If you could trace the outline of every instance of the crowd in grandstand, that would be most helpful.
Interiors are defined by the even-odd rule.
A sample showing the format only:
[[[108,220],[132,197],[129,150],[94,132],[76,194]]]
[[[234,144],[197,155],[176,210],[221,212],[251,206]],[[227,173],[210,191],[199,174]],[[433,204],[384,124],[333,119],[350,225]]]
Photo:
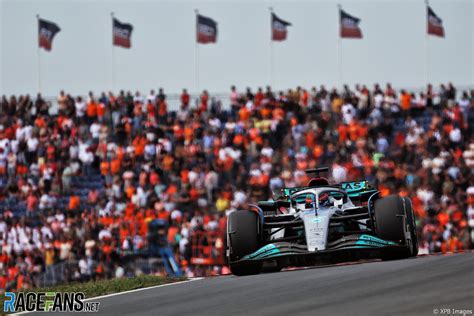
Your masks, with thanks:
[[[149,222],[159,219],[167,223],[166,237],[183,269],[191,276],[199,271],[191,262],[193,234],[214,231],[220,238],[213,239],[210,256],[223,254],[226,214],[245,206],[248,202],[267,199],[279,188],[306,184],[308,180],[304,170],[311,167],[328,165],[331,169],[330,179],[337,182],[367,177],[385,195],[395,193],[411,197],[416,214],[421,253],[457,251],[470,248],[474,226],[474,90],[458,92],[451,83],[434,89],[430,84],[423,92],[397,91],[388,84],[384,87],[375,84],[371,89],[361,85],[329,90],[323,86],[307,90],[299,87],[285,92],[273,92],[271,88],[241,91],[231,87],[229,108],[225,108],[205,90],[196,101],[183,89],[179,111],[168,111],[166,95],[162,89],[147,95],[125,92],[73,97],[63,92],[58,97],[58,115],[49,115],[50,105],[40,96],[3,96],[0,103],[0,289],[19,289],[33,286],[34,279],[48,267],[63,262],[75,262],[68,275],[69,282],[122,276],[129,273],[125,268],[125,256],[138,255],[150,246]]]

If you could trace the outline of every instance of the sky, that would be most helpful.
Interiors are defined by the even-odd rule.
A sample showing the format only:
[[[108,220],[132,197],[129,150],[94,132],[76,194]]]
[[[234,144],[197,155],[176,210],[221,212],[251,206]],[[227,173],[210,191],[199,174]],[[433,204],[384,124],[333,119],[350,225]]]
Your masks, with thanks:
[[[443,21],[446,38],[426,37],[426,8],[423,0],[295,0],[291,1],[235,0],[204,1],[168,0],[0,0],[0,94],[37,94],[40,85],[43,96],[56,96],[61,88],[72,94],[85,94],[90,90],[95,92],[124,89],[146,93],[151,89],[162,87],[169,93],[179,93],[183,87],[194,93],[206,88],[210,93],[226,93],[231,85],[235,85],[241,90],[248,86],[254,88],[271,84],[276,89],[288,89],[299,85],[307,88],[323,84],[328,87],[359,83],[367,84],[391,82],[396,87],[418,88],[424,86],[426,79],[435,84],[450,81],[459,86],[474,86],[474,0],[430,0],[430,6]],[[218,44],[195,45],[195,9],[218,22]],[[339,39],[338,2],[348,14],[360,17],[363,40]],[[36,14],[59,25],[61,30],[54,39],[52,52],[38,51]],[[120,21],[134,25],[131,50],[112,46],[112,10]],[[271,43],[270,16],[269,7],[273,7],[277,15],[293,24],[288,30],[288,41]],[[342,81],[339,71],[339,60],[342,64]]]

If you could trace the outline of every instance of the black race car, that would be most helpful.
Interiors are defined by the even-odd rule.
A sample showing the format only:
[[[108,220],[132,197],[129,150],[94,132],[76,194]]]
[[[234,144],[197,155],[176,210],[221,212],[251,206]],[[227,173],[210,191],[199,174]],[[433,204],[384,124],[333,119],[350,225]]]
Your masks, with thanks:
[[[235,211],[229,214],[227,225],[227,256],[232,273],[236,275],[256,274],[265,271],[278,271],[287,266],[306,266],[321,263],[331,263],[370,258],[380,258],[386,260],[412,257],[417,255],[418,249],[415,221],[411,200],[397,195],[381,197],[380,192],[370,186],[366,180],[329,184],[327,179],[319,177],[319,173],[328,171],[328,168],[307,169],[307,173],[316,173],[318,177],[311,179],[306,187],[283,188],[276,198],[270,201],[262,201],[255,205],[250,205],[249,209]]]

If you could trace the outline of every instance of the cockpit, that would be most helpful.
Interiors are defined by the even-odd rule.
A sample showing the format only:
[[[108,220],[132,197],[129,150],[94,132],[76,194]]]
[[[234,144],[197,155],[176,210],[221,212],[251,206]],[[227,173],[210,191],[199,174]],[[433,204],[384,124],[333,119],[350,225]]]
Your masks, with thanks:
[[[291,207],[297,211],[306,210],[328,208],[333,207],[342,208],[343,205],[348,202],[348,197],[346,193],[342,191],[333,189],[326,189],[322,190],[318,190],[311,192],[302,193],[298,194],[291,198]]]

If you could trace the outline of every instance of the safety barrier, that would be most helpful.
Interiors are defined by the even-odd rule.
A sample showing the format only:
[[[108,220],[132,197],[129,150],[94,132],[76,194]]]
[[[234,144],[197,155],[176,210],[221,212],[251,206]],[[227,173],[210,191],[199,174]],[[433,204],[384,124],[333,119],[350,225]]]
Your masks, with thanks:
[[[191,264],[196,265],[225,265],[225,236],[224,232],[220,231],[214,232],[194,232],[192,236],[192,251]]]

